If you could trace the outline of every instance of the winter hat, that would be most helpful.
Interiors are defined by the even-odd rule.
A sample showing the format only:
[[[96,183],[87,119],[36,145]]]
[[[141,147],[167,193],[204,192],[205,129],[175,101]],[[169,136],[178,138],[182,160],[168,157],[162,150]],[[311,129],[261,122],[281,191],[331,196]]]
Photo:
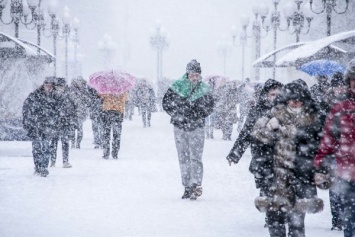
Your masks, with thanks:
[[[307,83],[303,80],[299,78],[300,79],[294,80],[291,82],[299,84],[305,88],[309,89],[308,88],[308,87]]]
[[[44,81],[44,84],[54,84],[56,81],[56,77],[51,76],[47,76]]]
[[[311,95],[309,90],[300,84],[298,83],[292,82],[287,84],[283,87],[282,93],[281,91],[280,95],[282,96],[282,102],[287,102],[290,100],[296,100],[301,101],[304,103],[309,102],[307,101],[311,100]]]
[[[187,65],[186,69],[186,73],[188,73],[188,74],[192,72],[201,74],[201,68],[200,63],[199,63],[194,59],[190,61]]]
[[[343,85],[345,85],[344,78],[344,74],[340,72],[336,72],[332,77],[331,82],[330,81],[331,87],[345,86]]]
[[[344,79],[345,81],[345,85],[349,86],[350,88],[350,79],[355,79],[355,58],[353,59],[349,62],[346,70]]]
[[[56,85],[59,86],[65,86],[66,84],[66,79],[64,78],[57,78],[57,80]]]

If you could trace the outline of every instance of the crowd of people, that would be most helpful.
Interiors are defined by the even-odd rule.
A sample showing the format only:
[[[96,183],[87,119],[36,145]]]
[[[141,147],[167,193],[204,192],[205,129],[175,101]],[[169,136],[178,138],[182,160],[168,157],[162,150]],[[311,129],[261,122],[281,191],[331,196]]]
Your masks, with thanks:
[[[306,82],[300,79],[285,84],[270,78],[263,84],[256,84],[250,93],[250,81],[246,80],[243,84],[227,83],[215,90],[202,80],[200,63],[195,60],[190,61],[182,78],[174,82],[165,93],[162,99],[162,108],[171,118],[170,122],[174,127],[174,135],[184,190],[182,199],[195,200],[202,195],[202,184],[204,172],[202,159],[205,139],[213,139],[213,128],[221,128],[224,140],[231,140],[233,124],[238,123],[238,137],[227,157],[228,165],[237,164],[249,146],[251,155],[249,170],[254,176],[256,188],[260,190],[259,195],[254,201],[257,209],[265,214],[265,224],[271,237],[286,237],[286,223],[288,227],[288,237],[305,237],[305,213],[317,213],[323,210],[324,206],[323,200],[317,196],[317,188],[329,190],[332,218],[332,230],[344,230],[344,237],[355,237],[355,59],[350,61],[345,74],[338,72],[329,78],[323,75],[317,76],[317,83],[309,88]],[[75,78],[69,86],[65,78],[47,77],[43,85],[28,96],[23,107],[23,125],[32,141],[35,173],[46,178],[48,174],[48,166],[55,167],[58,141],[62,141],[63,161],[63,168],[72,167],[69,161],[69,140],[73,149],[79,149],[83,134],[83,123],[88,115],[92,119],[95,148],[103,148],[103,158],[108,159],[111,153],[113,159],[118,159],[123,119],[131,120],[136,105],[142,118],[143,127],[151,127],[151,113],[157,111],[155,92],[146,79],[141,79],[133,89],[122,94],[100,94],[88,85],[82,77]],[[110,146],[111,130],[113,134],[112,146]]]

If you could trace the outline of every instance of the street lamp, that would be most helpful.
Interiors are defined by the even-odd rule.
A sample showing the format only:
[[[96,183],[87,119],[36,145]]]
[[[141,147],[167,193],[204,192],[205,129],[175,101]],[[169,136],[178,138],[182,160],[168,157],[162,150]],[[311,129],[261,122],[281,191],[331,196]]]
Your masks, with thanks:
[[[304,35],[309,33],[311,25],[311,21],[313,20],[313,14],[311,10],[309,5],[305,4],[301,9],[301,5],[303,2],[303,0],[295,0],[296,6],[290,2],[285,6],[284,10],[284,14],[287,20],[287,29],[289,29],[292,22],[292,24],[294,31],[290,33],[296,35],[296,42],[300,42],[300,34],[304,34]],[[307,23],[307,28],[305,25],[305,20]],[[302,30],[305,28],[306,29],[303,33]]]
[[[104,65],[105,69],[108,69],[109,63],[110,65],[111,60],[114,55],[116,51],[117,45],[114,41],[113,43],[112,37],[106,34],[105,34],[103,40],[98,42],[98,47],[102,54],[104,59]]]
[[[245,72],[245,48],[247,44],[247,40],[246,29],[243,29],[243,31],[239,34],[239,38],[240,44],[242,48],[242,55],[241,72],[241,80],[244,81],[245,77],[244,78]],[[238,34],[236,29],[233,25],[232,30],[233,44],[235,44],[235,40]],[[249,24],[249,17],[244,20],[248,21],[247,23],[242,23],[242,25],[247,25]],[[246,28],[246,26],[244,27]]]
[[[226,73],[226,58],[230,55],[231,51],[231,44],[228,43],[226,39],[226,37],[222,37],[222,40],[217,43],[218,50],[218,54],[222,56],[223,60],[223,70],[224,76]]]
[[[155,29],[151,29],[150,32],[150,43],[151,47],[157,51],[157,77],[158,83],[162,78],[162,54],[163,50],[167,49],[169,45],[169,39],[168,35],[166,31],[162,26],[160,21],[158,19],[156,22]]]
[[[74,32],[74,38],[72,40],[74,44],[74,76],[78,76],[78,68],[77,53],[77,49],[79,42],[78,33],[80,26],[80,22],[78,18],[74,17],[72,24],[72,25]]]
[[[338,14],[343,14],[348,10],[349,4],[349,0],[344,0],[345,2],[345,9],[343,10],[337,10],[336,7],[338,5],[338,1],[336,0],[322,0],[322,9],[321,11],[317,11],[313,9],[313,0],[310,0],[309,2],[311,11],[317,14],[320,14],[326,11],[327,17],[327,36],[330,36],[331,34],[331,19],[332,13],[333,11]]]
[[[68,39],[70,35],[70,27],[71,17],[69,13],[69,8],[66,6],[64,10],[64,12],[62,20],[64,25],[63,26],[62,30],[63,36],[65,40],[65,79],[66,77],[68,81]]]
[[[267,37],[261,35],[261,31],[262,27],[260,23],[259,16],[263,19],[268,15],[268,11],[269,11],[268,7],[264,4],[260,4],[258,5],[254,5],[252,8],[255,17],[253,23],[253,36],[248,36],[247,32],[247,28],[249,24],[250,21],[248,17],[243,16],[241,19],[242,26],[243,30],[243,33],[242,33],[245,37],[245,39],[253,37],[255,38],[255,60],[259,58],[260,57],[261,45],[261,38]],[[256,81],[260,80],[260,67],[255,67],[255,79]],[[270,27],[263,27],[267,34],[270,29]]]
[[[14,23],[15,27],[15,37],[18,38],[19,36],[19,27],[20,23],[21,23],[27,27],[29,25],[35,20],[35,11],[37,7],[39,4],[39,0],[11,0],[10,7],[10,13],[11,21],[7,22],[6,22],[2,19],[3,9],[6,7],[8,0],[0,0],[0,20],[3,24],[8,25]],[[28,21],[28,16],[31,15],[31,21]]]

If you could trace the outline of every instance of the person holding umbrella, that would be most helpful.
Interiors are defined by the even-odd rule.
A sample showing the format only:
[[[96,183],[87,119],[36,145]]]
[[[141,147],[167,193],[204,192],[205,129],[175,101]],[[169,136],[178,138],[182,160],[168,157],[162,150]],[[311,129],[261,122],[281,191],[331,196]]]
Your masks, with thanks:
[[[175,142],[179,159],[182,182],[185,189],[182,199],[186,199],[195,200],[202,195],[202,187],[203,169],[202,156],[205,138],[204,134],[205,118],[213,112],[214,100],[208,85],[202,81],[200,64],[195,59],[187,64],[186,71],[182,79],[176,81],[167,91],[163,98],[163,108],[171,117],[171,122],[174,126]]]
[[[89,85],[98,91],[99,94],[102,99],[102,111],[103,133],[102,141],[103,151],[103,159],[109,159],[110,151],[110,145],[111,129],[113,135],[112,146],[112,150],[111,154],[113,159],[118,159],[118,153],[120,148],[120,144],[125,105],[128,98],[128,91],[134,87],[135,79],[132,75],[122,72],[110,70],[111,71],[103,71],[92,74],[89,78]]]

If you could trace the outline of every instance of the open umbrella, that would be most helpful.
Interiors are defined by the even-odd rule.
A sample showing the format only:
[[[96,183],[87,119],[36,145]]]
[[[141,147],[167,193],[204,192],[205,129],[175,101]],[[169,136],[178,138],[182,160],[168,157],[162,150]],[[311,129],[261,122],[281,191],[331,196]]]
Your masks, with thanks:
[[[103,71],[97,72],[89,76],[89,85],[98,91],[99,94],[113,94],[118,95],[128,91],[134,87],[136,78],[133,76],[125,72],[111,70],[109,71]]]
[[[346,66],[335,61],[327,60],[315,60],[302,65],[298,70],[302,71],[312,76],[332,76],[334,73],[339,72],[345,72],[346,68]]]
[[[205,81],[211,86],[212,90],[216,90],[221,86],[225,84],[225,82],[228,82],[229,80],[229,78],[224,76],[218,75],[211,75],[203,78],[204,82]]]

